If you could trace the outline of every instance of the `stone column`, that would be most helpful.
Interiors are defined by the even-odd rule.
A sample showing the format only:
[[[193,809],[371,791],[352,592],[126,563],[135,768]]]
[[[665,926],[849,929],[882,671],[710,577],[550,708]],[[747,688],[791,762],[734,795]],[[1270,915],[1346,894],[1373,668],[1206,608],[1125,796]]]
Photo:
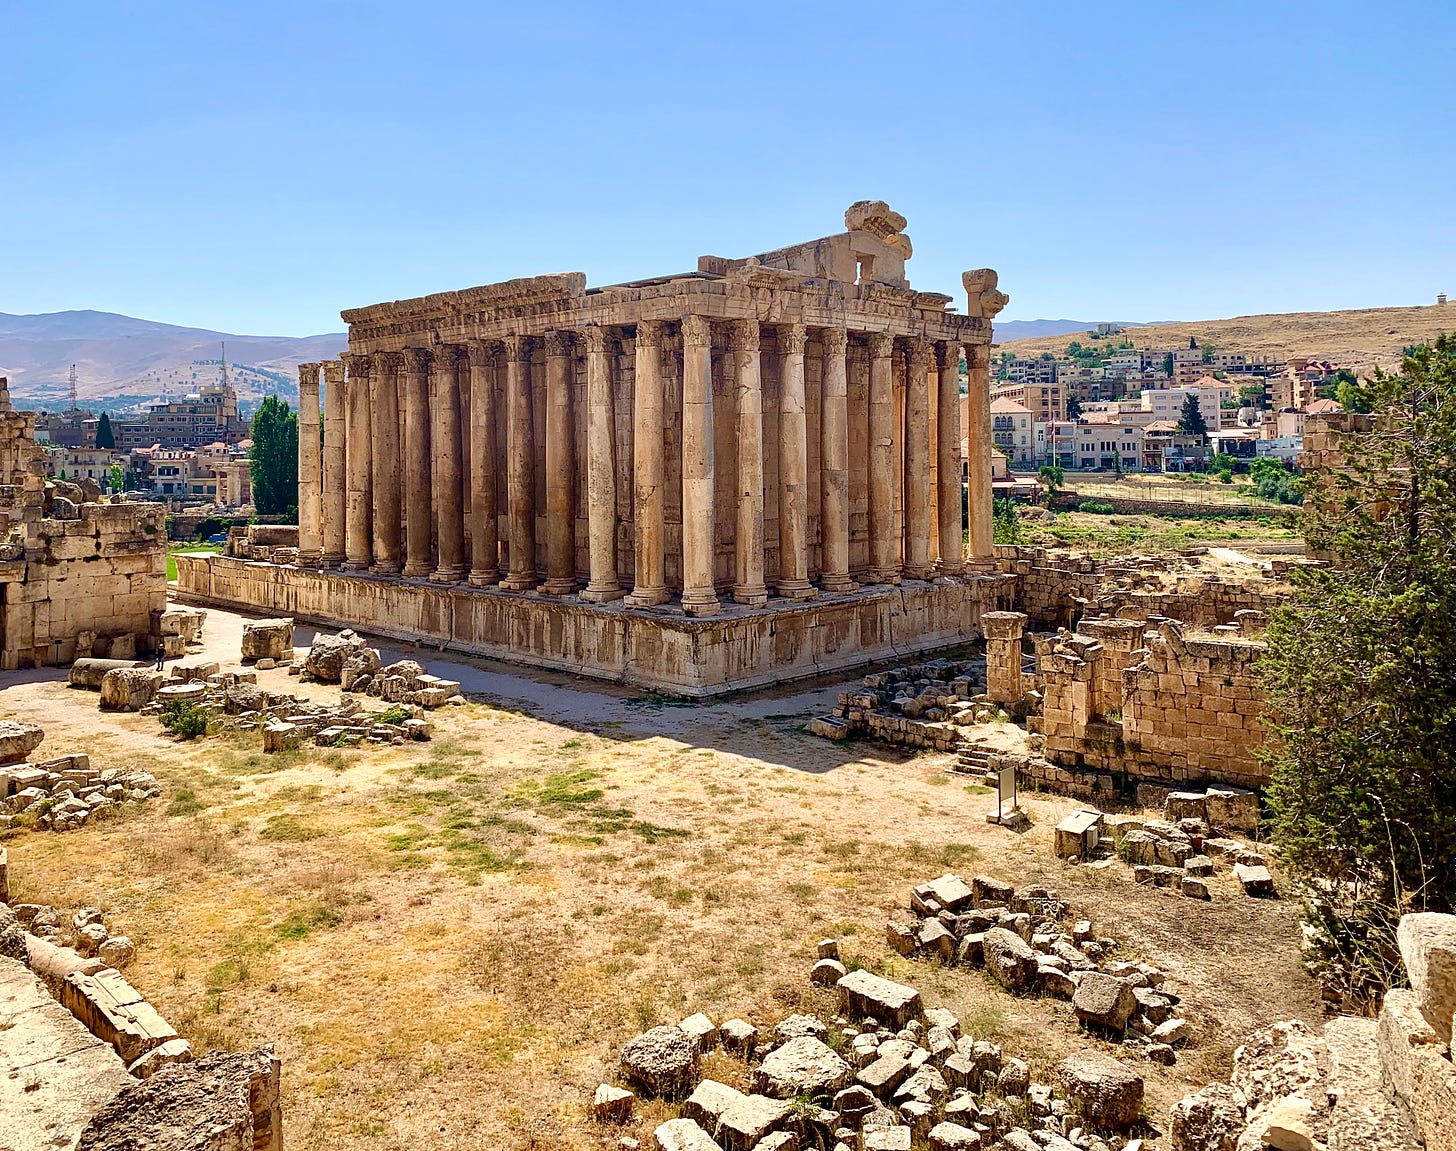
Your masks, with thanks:
[[[895,411],[892,358],[895,338],[888,332],[870,335],[871,361],[869,408],[869,498],[870,564],[867,578],[870,583],[894,583],[900,578],[895,559],[897,549],[893,531],[893,456]]]
[[[322,515],[322,567],[339,567],[345,561],[347,540],[346,403],[344,365],[342,360],[330,360],[323,364],[325,393],[324,399],[323,484]]]
[[[349,374],[346,388],[347,492],[346,519],[346,559],[343,570],[356,571],[366,570],[372,563],[372,438],[369,409],[370,356],[348,354],[345,358]]]
[[[583,600],[601,603],[621,598],[625,593],[620,585],[618,563],[616,498],[617,480],[615,410],[611,363],[611,345],[607,332],[595,324],[583,329],[587,352],[587,391],[588,395],[587,452],[589,518],[589,583],[580,596]]]
[[[637,324],[635,346],[633,410],[634,522],[634,587],[626,602],[631,606],[652,607],[668,599],[665,578],[664,525],[664,409],[661,373],[661,323],[643,320]]]
[[[504,590],[525,591],[537,587],[535,531],[534,452],[534,431],[530,375],[532,348],[531,337],[512,335],[505,338],[507,367],[508,485],[509,519],[509,572],[500,585]]]
[[[779,441],[779,578],[776,586],[779,595],[795,599],[813,598],[817,593],[809,581],[809,552],[807,490],[808,486],[808,457],[804,357],[806,330],[802,324],[790,324],[779,328],[780,362]]]
[[[687,315],[682,322],[684,364],[683,368],[682,523],[683,553],[683,582],[682,605],[685,614],[700,616],[716,614],[720,607],[713,584],[714,553],[714,482],[715,470],[711,370],[711,324],[706,316]]]
[[[445,343],[434,348],[431,378],[431,490],[435,516],[437,565],[429,577],[433,582],[454,583],[465,578],[464,533],[459,378],[459,348]]]
[[[577,591],[575,534],[577,477],[576,436],[572,399],[573,383],[572,334],[563,330],[546,333],[546,425],[545,432],[546,472],[546,579],[539,589],[542,594],[557,596],[570,595]]]
[[[988,344],[968,344],[966,348],[968,367],[968,482],[969,554],[973,560],[989,560],[993,554],[993,506],[990,411],[990,349]]]
[[[759,324],[757,320],[741,320],[733,325],[731,336],[737,371],[737,475],[738,483],[735,536],[735,580],[732,594],[737,603],[761,607],[768,599],[764,576],[763,421]]]
[[[1023,635],[1028,618],[1024,613],[1005,611],[994,611],[982,614],[981,621],[986,648],[987,664],[987,693],[991,701],[1006,706],[1015,706],[1024,696],[1021,679],[1022,655],[1021,648]]]
[[[469,581],[473,586],[490,586],[499,582],[498,512],[497,504],[496,401],[493,373],[493,346],[481,341],[473,341],[468,346],[471,397],[470,412],[470,466],[472,563]]]
[[[916,339],[910,342],[906,390],[905,421],[905,576],[923,580],[931,577],[931,548],[930,495],[931,479],[930,438],[930,397],[931,345],[926,339]]]
[[[849,463],[847,393],[847,331],[841,327],[822,330],[823,356],[821,391],[821,588],[828,593],[848,593],[858,586],[849,576]]]
[[[397,574],[401,565],[401,466],[399,436],[399,374],[402,358],[397,352],[374,354],[371,375],[371,421],[373,476],[373,571],[379,574]]]
[[[958,372],[960,348],[954,341],[942,341],[937,346],[938,371],[937,424],[937,498],[940,562],[942,576],[958,576],[963,570],[964,543],[962,522],[961,473],[961,440]]]
[[[407,348],[404,353],[404,395],[405,435],[404,463],[405,477],[405,515],[406,562],[402,573],[404,577],[422,579],[429,575],[432,568],[432,541],[433,519],[431,493],[429,352],[419,348]]]
[[[299,364],[298,466],[299,548],[299,563],[311,566],[319,562],[322,545],[322,517],[320,409],[320,363]]]

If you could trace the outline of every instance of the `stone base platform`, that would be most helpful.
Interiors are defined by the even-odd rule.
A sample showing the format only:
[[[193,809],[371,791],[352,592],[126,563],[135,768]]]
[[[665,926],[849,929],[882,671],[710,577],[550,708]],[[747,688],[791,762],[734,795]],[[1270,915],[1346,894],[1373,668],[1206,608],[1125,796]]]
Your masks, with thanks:
[[[803,601],[775,600],[755,609],[725,603],[721,615],[705,618],[688,618],[674,605],[638,609],[619,601],[603,604],[499,590],[249,561],[224,555],[176,555],[179,598],[189,602],[287,616],[317,624],[349,627],[400,641],[442,644],[446,649],[642,687],[696,699],[953,647],[981,637],[981,613],[1006,607],[1015,594],[1015,576],[971,574],[956,582],[907,581],[896,587],[864,587],[852,593]]]

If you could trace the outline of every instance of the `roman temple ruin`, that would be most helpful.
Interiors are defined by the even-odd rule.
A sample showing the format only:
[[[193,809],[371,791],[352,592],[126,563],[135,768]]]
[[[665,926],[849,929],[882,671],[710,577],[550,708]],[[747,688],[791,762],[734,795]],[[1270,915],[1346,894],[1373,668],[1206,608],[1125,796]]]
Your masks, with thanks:
[[[300,427],[323,426],[323,436],[300,435],[298,549],[274,548],[266,561],[235,556],[179,556],[180,592],[193,601],[241,606],[699,697],[954,644],[979,634],[981,612],[1005,605],[1011,582],[992,565],[989,381],[992,320],[1007,301],[990,269],[965,273],[966,312],[942,294],[911,289],[904,272],[911,250],[902,215],[875,200],[851,206],[843,233],[746,258],[701,257],[694,272],[592,288],[581,273],[539,276],[344,311],[350,342],[342,360],[300,368]],[[960,427],[962,358],[969,386],[968,429]]]

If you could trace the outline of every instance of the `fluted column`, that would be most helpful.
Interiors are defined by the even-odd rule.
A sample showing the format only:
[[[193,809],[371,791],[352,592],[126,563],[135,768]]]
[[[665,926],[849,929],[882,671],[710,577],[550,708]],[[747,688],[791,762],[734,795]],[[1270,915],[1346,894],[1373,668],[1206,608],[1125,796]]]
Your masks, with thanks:
[[[973,560],[989,560],[993,554],[993,505],[989,384],[990,380],[990,349],[988,344],[967,344],[966,349],[968,368],[968,482],[969,554]]]
[[[742,605],[762,606],[768,598],[764,575],[763,429],[760,333],[758,320],[740,320],[733,325],[731,332],[737,375],[737,475],[738,487],[736,503],[734,600]]]
[[[512,335],[505,338],[507,365],[508,484],[509,528],[509,569],[507,577],[500,585],[505,590],[522,591],[537,587],[536,567],[534,465],[534,427],[530,376],[532,345],[530,337]]]
[[[620,598],[625,594],[618,575],[617,510],[616,503],[617,471],[614,392],[611,371],[611,344],[607,331],[595,325],[584,328],[587,364],[587,453],[589,521],[589,583],[580,598],[592,602],[606,602]]]
[[[820,584],[826,593],[847,593],[858,587],[849,574],[849,462],[847,360],[847,331],[841,327],[822,330],[823,359],[821,381],[821,561]]]
[[[299,562],[311,566],[319,562],[322,545],[322,517],[320,407],[320,363],[299,364],[298,465]]]
[[[346,390],[347,492],[346,517],[346,561],[343,566],[346,571],[366,570],[372,562],[372,434],[370,426],[369,403],[370,357],[363,355],[346,355],[345,360],[348,371]]]
[[[324,362],[324,428],[323,463],[322,566],[339,567],[346,558],[347,524],[347,498],[346,401],[344,366],[342,359]]]
[[[459,349],[454,345],[444,344],[433,348],[430,396],[431,426],[431,490],[435,521],[437,564],[429,577],[433,582],[447,583],[460,582],[465,576],[463,492],[459,381]]]
[[[931,539],[930,378],[932,350],[929,340],[917,339],[910,342],[906,391],[905,436],[905,530],[906,577],[927,580],[931,574]]]
[[[664,410],[661,371],[661,323],[644,320],[637,324],[635,346],[633,408],[634,534],[634,587],[626,602],[631,606],[648,607],[662,603],[668,598],[665,579],[664,515]]]
[[[405,524],[406,561],[402,575],[407,578],[424,578],[431,573],[433,520],[431,492],[429,352],[419,348],[407,348],[404,353],[405,477]]]
[[[937,345],[938,373],[937,428],[937,502],[940,551],[940,571],[943,576],[956,576],[962,572],[964,547],[962,520],[961,476],[961,440],[958,372],[960,348],[955,342],[942,341]]]
[[[807,468],[808,456],[804,357],[806,330],[802,324],[792,324],[779,328],[780,372],[779,418],[779,577],[776,586],[779,595],[796,599],[812,598],[817,593],[809,581],[809,552],[807,495],[808,479]]]
[[[470,413],[471,569],[469,580],[473,586],[490,586],[499,582],[498,508],[497,503],[496,402],[492,345],[475,340],[468,347],[471,398]]]
[[[399,573],[401,562],[401,465],[399,435],[399,375],[402,358],[397,352],[383,352],[374,354],[371,375],[371,399],[370,412],[372,440],[373,492],[372,520],[373,528],[373,571],[379,574]]]
[[[869,407],[869,539],[870,562],[867,578],[870,583],[893,583],[899,578],[895,560],[896,544],[893,533],[893,455],[895,411],[892,358],[895,339],[890,333],[873,333],[870,338],[871,360]]]
[[[683,350],[683,423],[682,465],[683,611],[698,616],[715,614],[720,608],[713,582],[715,521],[714,516],[714,481],[715,471],[711,370],[711,325],[706,316],[688,315],[682,320]]]
[[[545,335],[546,361],[545,451],[546,455],[546,579],[539,590],[546,595],[569,595],[576,592],[576,506],[577,472],[575,423],[573,418],[572,337],[570,332],[552,331]]]

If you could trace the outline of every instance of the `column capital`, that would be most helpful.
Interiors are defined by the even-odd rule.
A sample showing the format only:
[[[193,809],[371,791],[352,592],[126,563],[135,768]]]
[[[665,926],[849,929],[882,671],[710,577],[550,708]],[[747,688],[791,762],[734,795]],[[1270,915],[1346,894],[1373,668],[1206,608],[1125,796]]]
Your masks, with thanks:
[[[932,351],[932,344],[928,339],[921,337],[914,337],[908,341],[908,354],[912,367],[922,372],[928,370],[931,361]]]
[[[430,362],[430,354],[428,350],[417,347],[406,347],[402,353],[406,370],[412,372],[423,372],[427,370]]]
[[[894,334],[887,332],[871,332],[868,337],[871,353],[876,358],[887,358],[893,354],[894,340]]]
[[[320,364],[316,362],[310,363],[299,363],[298,368],[299,383],[317,387],[319,376]]]
[[[342,359],[337,359],[323,362],[323,368],[325,383],[343,383],[345,365]]]
[[[403,358],[400,352],[375,352],[373,356],[374,366],[376,370],[382,374],[391,374],[397,372],[402,365]]]
[[[989,344],[966,344],[965,348],[968,370],[972,370],[989,368],[991,360],[990,348]]]
[[[580,337],[588,353],[603,353],[607,351],[609,338],[606,329],[596,324],[591,324],[580,329]]]
[[[778,333],[781,351],[785,354],[794,355],[800,355],[804,353],[807,336],[807,329],[801,322],[778,326]]]
[[[942,369],[949,367],[954,368],[958,367],[960,356],[960,346],[959,341],[938,341],[935,346],[938,366]]]
[[[711,346],[711,323],[707,316],[695,314],[690,314],[683,317],[681,324],[683,341],[685,345],[698,346]]]
[[[848,344],[848,331],[840,326],[821,329],[821,341],[826,354],[842,356],[846,353]]]
[[[566,330],[551,330],[546,333],[544,338],[546,354],[549,358],[557,358],[571,356],[573,349],[573,334]]]
[[[432,349],[433,368],[437,371],[452,371],[457,367],[461,347],[454,344],[437,344]]]
[[[350,377],[367,377],[370,373],[372,358],[370,354],[354,353],[346,353],[342,358],[346,366]]]
[[[509,334],[504,337],[503,341],[508,359],[519,362],[528,361],[531,357],[533,349],[532,337],[516,334]]]
[[[663,334],[663,326],[660,321],[652,320],[639,320],[636,326],[636,343],[640,346],[661,346]]]
[[[739,320],[732,323],[730,331],[730,347],[736,352],[759,352],[761,340],[759,322],[755,320]]]
[[[491,365],[495,353],[499,346],[499,341],[482,340],[477,339],[468,341],[464,346],[471,367],[485,368]]]

